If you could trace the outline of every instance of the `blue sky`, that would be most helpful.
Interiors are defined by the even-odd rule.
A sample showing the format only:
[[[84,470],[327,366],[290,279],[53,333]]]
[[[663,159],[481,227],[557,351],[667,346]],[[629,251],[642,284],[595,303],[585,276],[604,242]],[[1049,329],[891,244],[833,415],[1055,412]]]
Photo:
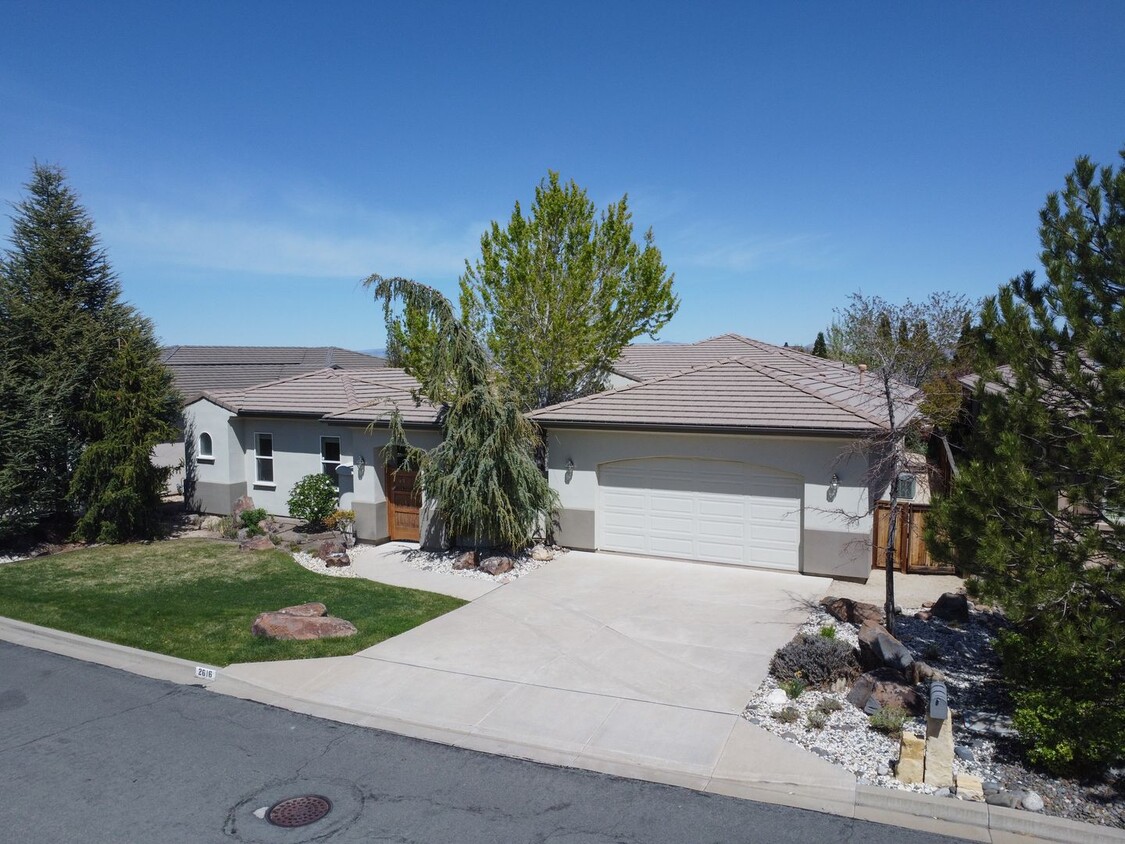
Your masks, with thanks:
[[[383,346],[382,314],[358,283],[371,272],[414,277],[452,293],[489,220],[507,218],[516,199],[525,205],[549,168],[577,181],[601,207],[628,192],[638,231],[652,226],[683,303],[661,339],[687,342],[731,330],[775,343],[809,343],[853,290],[894,300],[946,289],[983,297],[1021,270],[1038,267],[1037,212],[1081,153],[1111,164],[1125,141],[1121,46],[1125,41],[1125,2],[561,3],[65,3],[0,1],[0,200],[17,200],[34,160],[61,164],[93,217],[129,300],[152,318],[166,343]]]

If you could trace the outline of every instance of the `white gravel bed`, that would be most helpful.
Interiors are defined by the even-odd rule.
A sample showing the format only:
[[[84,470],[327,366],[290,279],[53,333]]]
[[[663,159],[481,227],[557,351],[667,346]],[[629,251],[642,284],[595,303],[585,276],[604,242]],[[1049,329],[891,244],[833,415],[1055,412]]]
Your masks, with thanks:
[[[320,574],[338,577],[359,578],[360,576],[351,566],[329,567],[315,555],[305,552],[294,552],[293,557],[301,566],[309,570]]]
[[[773,676],[768,676],[748,703],[743,717],[762,728],[811,751],[853,773],[861,783],[922,793],[933,793],[937,790],[924,784],[907,785],[894,778],[892,764],[898,757],[899,741],[871,728],[867,716],[846,700],[846,692],[806,690],[796,699],[788,699]],[[977,776],[985,780],[995,779],[989,764],[993,749],[991,742],[974,735],[970,752],[974,760],[955,758],[954,771]],[[817,637],[824,626],[836,629],[836,638],[858,647],[858,631],[854,626],[838,621],[818,606],[798,632]],[[833,699],[842,704],[841,710],[827,714],[825,726],[820,730],[809,726],[807,717],[824,699]],[[949,671],[944,663],[934,663],[947,674],[953,696],[962,684],[985,680],[984,671],[975,679],[968,670]],[[800,712],[800,718],[790,724],[779,721],[773,716],[790,706]],[[910,718],[903,729],[924,736],[925,728],[923,718]],[[971,627],[956,634],[968,636]],[[955,733],[958,744],[966,736]],[[916,624],[935,625],[910,619]]]
[[[0,555],[0,565],[7,563],[19,562],[28,559],[27,557],[15,555]]]
[[[453,564],[466,552],[463,550],[439,551],[429,551],[414,549],[407,551],[401,558],[407,565],[422,571],[427,571],[492,582],[506,583],[546,566],[554,559],[567,552],[563,548],[549,548],[553,555],[552,560],[536,560],[526,551],[517,556],[511,557],[513,564],[512,570],[500,575],[494,575],[475,569],[454,569]],[[484,554],[482,560],[489,555]]]

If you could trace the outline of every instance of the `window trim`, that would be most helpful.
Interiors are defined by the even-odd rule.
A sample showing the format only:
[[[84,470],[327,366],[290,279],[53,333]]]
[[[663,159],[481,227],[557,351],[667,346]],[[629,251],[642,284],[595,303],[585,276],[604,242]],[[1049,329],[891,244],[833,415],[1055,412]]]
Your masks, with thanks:
[[[338,485],[339,481],[339,477],[337,471],[338,467],[343,464],[343,456],[341,436],[320,435],[320,453],[321,471],[326,475],[331,478],[334,484]],[[338,459],[333,461],[326,459],[325,448],[326,441],[335,441],[337,448],[337,453]],[[331,465],[332,471],[328,470]]]
[[[198,435],[196,443],[196,458],[197,462],[208,463],[210,464],[215,462],[213,439],[212,435],[208,431],[203,431]],[[204,453],[203,446],[203,438],[206,437],[209,447],[208,451]]]
[[[276,489],[276,475],[274,471],[274,438],[272,432],[256,432],[254,434],[254,447],[255,469],[253,486],[259,488]],[[261,461],[269,461],[271,480],[262,480],[260,476],[261,472]],[[270,443],[269,456],[265,457],[260,455],[261,437],[268,437]]]

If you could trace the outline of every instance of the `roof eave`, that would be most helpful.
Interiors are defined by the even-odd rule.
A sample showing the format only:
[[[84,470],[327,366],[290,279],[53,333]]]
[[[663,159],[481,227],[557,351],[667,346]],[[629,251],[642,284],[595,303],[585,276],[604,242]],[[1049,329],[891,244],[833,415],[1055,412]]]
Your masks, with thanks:
[[[559,428],[602,431],[607,430],[642,431],[662,433],[723,434],[785,436],[831,437],[862,438],[884,430],[874,426],[868,428],[804,428],[777,426],[724,426],[659,424],[639,422],[635,423],[619,423],[579,421],[551,421],[535,418],[536,423],[546,429]]]

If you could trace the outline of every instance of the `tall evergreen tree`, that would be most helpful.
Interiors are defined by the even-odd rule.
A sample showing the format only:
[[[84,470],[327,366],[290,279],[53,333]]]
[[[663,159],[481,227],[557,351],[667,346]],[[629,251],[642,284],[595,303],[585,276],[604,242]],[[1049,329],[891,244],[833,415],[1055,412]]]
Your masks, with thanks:
[[[461,280],[462,318],[481,339],[523,410],[538,408],[603,389],[610,367],[624,346],[640,335],[654,337],[675,313],[679,303],[651,230],[645,233],[642,245],[635,242],[627,197],[609,205],[599,218],[592,200],[572,181],[564,185],[554,171],[537,186],[529,217],[525,217],[518,202],[505,228],[495,221],[481,239],[481,258],[467,269]]]
[[[933,553],[974,575],[973,585],[984,597],[999,602],[1014,625],[998,641],[1017,708],[1015,722],[1035,761],[1059,770],[1112,765],[1125,759],[1125,169],[1099,168],[1083,156],[1066,179],[1063,193],[1050,195],[1039,216],[1045,282],[1038,284],[1030,271],[1016,278],[987,301],[982,315],[980,412],[966,443],[969,459],[962,463],[952,494],[938,503],[932,514],[930,542]]]
[[[99,390],[106,389],[105,377],[118,366],[119,341],[137,331],[155,346],[149,325],[120,300],[120,286],[94,231],[93,224],[58,167],[35,164],[24,198],[14,205],[11,246],[0,259],[0,529],[0,537],[8,537],[46,527],[56,531],[69,530],[75,516],[72,480],[87,447],[103,435],[90,425]],[[93,495],[85,495],[82,506],[90,506]]]
[[[822,358],[828,358],[828,352],[825,336],[823,331],[817,333],[817,335],[812,348],[812,354],[817,357]]]

